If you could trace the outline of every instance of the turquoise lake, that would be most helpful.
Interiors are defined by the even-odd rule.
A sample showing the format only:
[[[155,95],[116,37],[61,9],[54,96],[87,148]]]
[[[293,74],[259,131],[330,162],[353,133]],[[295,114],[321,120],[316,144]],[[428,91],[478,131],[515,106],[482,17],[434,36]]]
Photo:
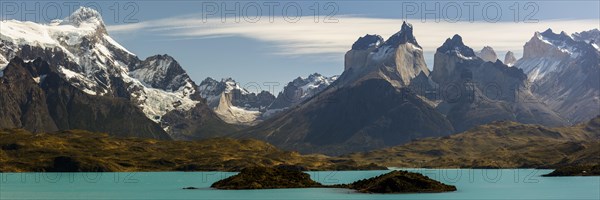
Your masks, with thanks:
[[[490,199],[529,199],[533,200],[548,199],[583,199],[596,200],[600,199],[600,177],[540,177],[552,170],[518,169],[412,169],[404,169],[409,171],[418,172],[445,183],[457,186],[458,191],[447,193],[417,194],[363,194],[344,189],[288,189],[227,191],[208,188],[214,181],[236,174],[232,172],[147,172],[125,173],[0,173],[0,199],[58,199],[62,200],[73,199],[223,199],[264,199],[363,199],[367,200],[394,199],[447,199],[460,200],[471,199],[475,200]],[[343,171],[331,172],[323,171],[321,172],[308,172],[313,179],[325,184],[349,183],[361,179],[368,178],[382,174],[389,171]],[[205,189],[196,190],[184,190],[180,188],[191,186]]]

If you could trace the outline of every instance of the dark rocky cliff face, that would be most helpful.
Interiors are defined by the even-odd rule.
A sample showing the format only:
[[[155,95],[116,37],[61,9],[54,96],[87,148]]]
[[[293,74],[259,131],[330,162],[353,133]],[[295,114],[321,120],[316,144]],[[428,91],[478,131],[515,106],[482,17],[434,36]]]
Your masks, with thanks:
[[[5,128],[23,128],[33,132],[56,131],[58,128],[51,117],[48,110],[48,106],[45,101],[46,97],[44,92],[34,80],[32,74],[36,74],[36,77],[40,77],[37,70],[30,64],[26,64],[20,59],[13,59],[7,66],[4,72],[4,76],[0,78],[0,127]]]
[[[463,44],[461,36],[456,35],[444,43],[436,52],[434,62],[434,69],[431,75],[433,81],[437,83],[440,93],[438,97],[441,101],[437,108],[452,122],[456,131],[464,131],[474,126],[488,123],[499,120],[504,120],[553,126],[566,125],[564,119],[542,103],[531,93],[526,76],[520,68],[509,67],[498,60],[494,62],[487,62],[476,56],[471,48]]]
[[[52,67],[40,58],[26,64],[20,57],[14,57],[4,71],[5,75],[0,79],[4,83],[0,86],[1,116],[0,124],[2,128],[23,128],[36,132],[43,132],[72,129],[80,129],[108,133],[115,136],[163,139],[170,139],[169,135],[157,124],[150,120],[134,105],[125,99],[90,95],[85,93],[74,87],[56,72],[56,68]]]
[[[293,149],[301,152],[312,153],[316,152],[336,155],[359,151],[365,151],[405,143],[418,138],[450,135],[453,131],[453,127],[445,118],[445,117],[407,88],[395,88],[387,81],[380,79],[371,79],[354,86],[338,88],[334,85],[303,103],[248,130],[242,132],[236,136],[260,138],[285,149]]]

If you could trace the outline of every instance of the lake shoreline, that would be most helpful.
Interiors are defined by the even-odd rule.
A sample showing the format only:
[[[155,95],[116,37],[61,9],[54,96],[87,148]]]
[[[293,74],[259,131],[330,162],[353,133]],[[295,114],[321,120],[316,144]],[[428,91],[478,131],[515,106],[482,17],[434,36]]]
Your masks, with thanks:
[[[237,174],[233,172],[175,172],[83,173],[65,173],[61,174],[51,173],[4,173],[0,174],[3,181],[0,193],[2,198],[20,200],[33,198],[33,194],[44,193],[48,199],[70,199],[74,197],[92,195],[98,199],[191,199],[195,198],[216,199],[237,199],[241,197],[251,200],[268,199],[273,197],[310,200],[323,199],[358,199],[362,200],[417,199],[510,199],[521,198],[525,195],[541,200],[550,199],[592,199],[600,195],[597,189],[600,185],[596,177],[541,177],[542,174],[550,173],[552,170],[520,169],[503,169],[499,170],[479,169],[406,169],[408,171],[419,173],[446,184],[455,185],[459,192],[437,193],[426,193],[380,194],[359,193],[348,189],[329,188],[336,184],[347,184],[360,180],[385,174],[390,170],[356,171],[307,171],[312,179],[324,185],[325,188],[247,190],[219,190],[210,188],[210,184]],[[193,190],[182,190],[190,185],[199,189]],[[502,190],[492,189],[502,187]]]

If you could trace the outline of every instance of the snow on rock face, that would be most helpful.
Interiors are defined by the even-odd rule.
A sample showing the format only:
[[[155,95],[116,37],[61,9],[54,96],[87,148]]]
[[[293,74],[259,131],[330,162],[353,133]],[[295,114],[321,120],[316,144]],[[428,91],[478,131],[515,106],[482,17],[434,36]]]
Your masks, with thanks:
[[[218,81],[211,78],[206,78],[198,87],[198,91],[201,97],[206,99],[207,103],[217,114],[220,118],[229,123],[248,125],[255,124],[274,115],[274,114],[284,110],[291,106],[296,105],[309,98],[317,94],[326,88],[336,80],[338,76],[328,77],[315,73],[305,77],[299,77],[290,82],[285,86],[283,91],[278,94],[277,98],[267,91],[263,91],[259,93],[252,93],[240,86],[240,84],[231,78],[225,78]]]
[[[495,52],[492,47],[488,46],[484,46],[480,51],[476,53],[477,56],[485,61],[490,62],[496,62],[496,61],[498,58]]]
[[[378,46],[384,42],[384,40],[381,36],[377,35],[370,35],[368,34],[364,36],[359,38],[352,46],[352,50],[366,50],[373,47],[377,47]]]
[[[161,59],[156,57],[151,57],[142,62],[143,64],[137,65],[139,66],[129,72],[131,76],[152,87],[157,87],[166,75],[168,70],[172,67],[169,67],[173,64],[173,60],[174,59],[170,58]]]
[[[194,85],[191,79],[175,59],[167,55],[156,55],[148,58],[130,69],[129,75],[139,80],[149,87],[161,89],[167,91],[177,91],[186,86],[187,85]],[[195,88],[187,88],[194,92]]]
[[[201,97],[205,99],[210,107],[214,107],[219,100],[220,99],[220,95],[224,90],[223,86],[220,82],[213,79],[209,77],[206,78],[206,79],[202,81],[198,87],[198,90]]]
[[[217,81],[209,77],[208,77],[198,86],[198,90],[202,98],[206,99],[209,106],[213,107],[217,106],[223,93],[238,93],[241,95],[247,95],[252,94],[245,89],[241,87],[238,82],[237,82],[231,78],[224,78],[220,81]]]
[[[206,99],[207,103],[215,112],[220,118],[229,123],[245,125],[252,125],[261,121],[262,114],[270,104],[274,101],[275,97],[270,93],[266,91],[263,91],[259,93],[252,93],[239,85],[241,84],[230,78],[225,78],[218,81],[208,77],[198,86],[198,92],[202,98]]]
[[[414,45],[420,49],[421,48],[413,34],[413,28],[412,24],[405,22],[404,21],[401,27],[401,30],[393,35],[385,41],[382,45],[383,46],[390,46],[394,47],[399,45],[401,44],[410,43]]]
[[[345,55],[345,72],[351,72],[346,74],[340,83],[340,86],[357,83],[361,81],[373,78],[382,78],[388,81],[397,87],[404,87],[409,85],[411,80],[421,73],[428,75],[429,71],[425,63],[423,55],[423,51],[413,34],[413,28],[411,24],[404,22],[401,27],[400,31],[394,34],[382,43],[380,41],[381,36],[373,35],[368,35],[359,39]],[[374,44],[381,43],[377,45]]]
[[[95,84],[79,85],[87,88],[79,88],[84,91],[94,91],[94,93],[105,95],[109,87],[110,83],[106,76],[109,73],[119,73],[125,69],[118,67],[114,68],[106,66],[116,64],[113,53],[108,48],[104,42],[103,37],[97,37],[104,34],[96,32],[95,26],[83,26],[79,28],[72,25],[63,25],[55,24],[51,25],[39,24],[31,22],[22,22],[14,20],[8,20],[6,21],[0,21],[0,38],[5,46],[1,52],[8,59],[14,57],[18,53],[25,59],[33,59],[41,55],[33,55],[45,51],[58,51],[65,55],[67,60],[77,65],[70,66],[70,71],[81,73],[81,81]],[[28,53],[24,51],[23,46],[30,52]]]
[[[524,46],[523,58],[528,59],[532,58],[547,57],[553,57],[559,59],[561,59],[571,55],[573,52],[566,47],[564,42],[566,38],[564,37],[571,37],[563,35],[556,35],[549,29],[543,33],[537,32],[534,35]]]
[[[528,80],[536,87],[534,92],[543,102],[566,118],[572,123],[585,121],[599,114],[600,102],[598,97],[600,93],[600,89],[598,85],[600,70],[600,52],[594,42],[592,42],[593,38],[600,36],[600,31],[594,30],[573,34],[572,37],[564,32],[557,34],[549,29],[541,33],[537,31],[529,42],[524,45],[524,56],[515,63],[515,67],[521,68],[528,76]]]
[[[283,91],[279,93],[277,97],[273,103],[269,107],[267,112],[271,114],[275,112],[281,111],[298,104],[316,95],[337,80],[339,76],[335,76],[327,77],[317,73],[313,73],[307,77],[299,77],[290,82],[285,86]]]
[[[0,55],[0,77],[4,76],[3,75],[3,72],[7,65],[8,65],[9,61],[7,60],[6,59],[3,55]]]
[[[367,58],[370,52],[371,52],[384,42],[383,38],[378,35],[370,35],[368,34],[362,37],[361,37],[352,45],[352,49],[347,52],[345,56],[345,65],[344,63],[345,68],[344,70],[346,71],[352,68],[358,69],[366,66]]]
[[[292,82],[296,87],[299,87],[301,96],[299,97],[304,98],[311,96],[314,96],[317,92],[323,89],[333,83],[338,77],[339,76],[326,77],[320,74],[316,73],[310,75],[306,78],[299,77]]]
[[[524,70],[524,71],[528,76],[528,82],[534,82],[543,78],[548,74],[557,71],[562,61],[561,59],[549,58],[532,58],[528,59],[522,59],[518,61],[515,65]]]
[[[26,59],[44,58],[53,66],[57,66],[65,79],[74,86],[88,94],[128,98],[142,110],[149,119],[160,122],[162,116],[173,109],[188,110],[194,107],[200,100],[192,97],[196,90],[195,84],[173,58],[164,56],[155,56],[142,61],[110,37],[106,31],[102,18],[98,12],[89,8],[81,7],[68,17],[62,20],[54,20],[48,24],[40,24],[32,22],[23,22],[15,20],[6,20],[0,21],[0,41],[0,53],[2,58],[8,60],[16,56]],[[0,58],[0,64],[4,61]]]
[[[189,110],[195,107],[200,101],[193,100],[189,95],[192,91],[186,89],[182,89],[182,91],[167,92],[163,90],[152,88],[145,87],[140,90],[137,90],[131,94],[131,101],[138,102],[139,106],[146,115],[148,117],[156,122],[160,122],[162,117],[168,112],[175,109],[184,110]],[[136,80],[130,80],[135,84],[132,84],[138,86],[142,84]],[[193,86],[188,84],[186,88],[193,88]]]
[[[510,67],[497,60],[493,62],[487,62],[475,55],[472,49],[464,44],[460,36],[455,35],[441,46],[434,55],[434,69],[430,78],[441,87],[453,86],[452,87],[460,88],[455,91],[469,91],[467,96],[457,95],[457,98],[449,98],[441,96],[441,102],[437,105],[437,109],[448,117],[457,131],[462,131],[476,125],[483,124],[502,119],[506,119],[524,123],[533,123],[556,126],[565,124],[563,120],[554,112],[541,103],[532,95],[527,82],[527,77],[520,68]],[[488,91],[491,84],[496,88],[493,95]],[[521,101],[525,98],[529,101]]]
[[[91,8],[85,7],[81,7],[71,14],[71,15],[60,22],[61,25],[72,25],[79,28],[85,27],[97,29],[100,33],[107,33],[102,17],[99,12]]]
[[[596,49],[600,51],[600,48],[598,48],[600,45],[600,30],[596,28],[588,31],[584,31],[577,33],[571,34],[572,38],[578,41],[584,41],[588,43],[592,43],[592,44]]]
[[[95,29],[89,27],[79,28],[69,25],[46,25],[29,22],[23,22],[15,20],[2,20],[0,24],[2,28],[0,31],[2,40],[9,41],[16,44],[27,44],[44,47],[42,48],[51,47],[61,47],[61,43],[64,43],[72,45],[81,42],[82,38],[95,33]]]
[[[457,55],[458,57],[470,60],[475,58],[476,56],[475,52],[470,48],[465,45],[464,44],[460,35],[456,34],[452,38],[448,38],[444,43],[442,46],[437,49],[437,52],[448,53]]]
[[[542,78],[547,74],[560,70],[561,70],[560,63],[570,59],[578,59],[587,52],[596,48],[591,45],[582,41],[576,41],[564,32],[557,34],[553,33],[551,29],[549,29],[541,33],[539,32],[535,32],[533,37],[524,45],[524,52],[523,57],[514,64],[525,71],[524,72],[529,75],[529,81],[534,82]]]
[[[225,93],[230,93],[235,90],[241,91],[239,92],[242,94],[247,94],[251,93],[249,92],[244,88],[241,87],[238,82],[237,82],[231,78],[228,78],[221,81],[224,82],[226,87],[225,88]]]

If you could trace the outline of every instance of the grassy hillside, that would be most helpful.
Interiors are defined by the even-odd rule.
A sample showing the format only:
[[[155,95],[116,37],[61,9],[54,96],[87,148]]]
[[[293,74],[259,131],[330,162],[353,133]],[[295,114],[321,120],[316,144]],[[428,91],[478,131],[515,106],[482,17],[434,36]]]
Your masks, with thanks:
[[[12,129],[8,130],[0,130],[0,172],[63,171],[216,171],[236,171],[245,167],[254,166],[298,165],[310,170],[361,169],[378,168],[373,166],[359,166],[347,159],[334,158],[321,155],[301,155],[295,152],[282,151],[267,143],[256,140],[238,140],[226,138],[220,138],[197,141],[169,141],[133,138],[119,138],[111,137],[105,134],[74,130],[54,133],[33,134],[27,131],[19,129]]]
[[[479,126],[468,131],[450,136],[438,138],[428,138],[414,141],[407,144],[370,152],[350,154],[345,157],[362,162],[373,162],[384,166],[403,167],[461,168],[504,168],[527,167],[557,167],[569,165],[586,165],[600,163],[600,119],[598,117],[589,122],[570,127],[554,128],[548,128],[537,125],[528,125],[512,122],[496,122]]]

